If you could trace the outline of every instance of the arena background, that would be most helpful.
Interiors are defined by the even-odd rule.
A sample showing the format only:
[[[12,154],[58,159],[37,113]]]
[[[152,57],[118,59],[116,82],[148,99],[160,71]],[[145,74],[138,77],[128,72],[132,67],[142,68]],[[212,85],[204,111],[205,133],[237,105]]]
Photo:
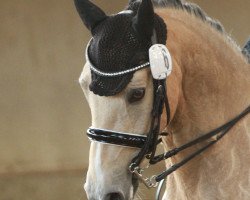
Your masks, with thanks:
[[[78,83],[78,78],[83,67],[85,46],[90,37],[89,33],[83,25],[74,8],[73,0],[17,0],[5,1],[1,0],[0,5],[0,53],[1,57],[0,66],[0,89],[1,93],[0,106],[0,200],[26,200],[33,199],[60,200],[69,199],[73,200],[86,199],[82,187],[88,163],[88,155],[89,143],[85,135],[85,130],[90,124],[91,118],[88,107]],[[250,0],[244,0],[194,0],[212,17],[218,19],[222,23],[238,44],[242,46],[250,34],[249,18],[250,20]],[[127,2],[126,0],[96,0],[95,2],[109,14],[118,12],[124,8]],[[153,199],[142,192],[142,199]],[[143,187],[142,191],[147,191]]]

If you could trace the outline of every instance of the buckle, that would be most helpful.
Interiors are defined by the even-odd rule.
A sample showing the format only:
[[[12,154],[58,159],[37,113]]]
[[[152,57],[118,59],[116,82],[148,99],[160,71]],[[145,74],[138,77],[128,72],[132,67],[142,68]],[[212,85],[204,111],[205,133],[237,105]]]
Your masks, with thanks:
[[[145,169],[149,168],[150,165],[148,165],[144,168],[140,168],[139,166],[135,166],[135,163],[132,163],[129,167],[129,171],[133,174],[135,174],[138,179],[147,187],[150,188],[154,188],[158,186],[158,182],[156,181],[156,177],[158,176],[154,175],[150,177],[144,177],[143,175],[143,171],[144,173]]]

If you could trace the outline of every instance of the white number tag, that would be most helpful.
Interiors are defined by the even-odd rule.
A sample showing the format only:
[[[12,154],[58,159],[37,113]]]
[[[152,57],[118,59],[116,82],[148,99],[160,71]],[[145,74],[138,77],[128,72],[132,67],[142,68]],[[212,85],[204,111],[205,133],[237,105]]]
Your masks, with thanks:
[[[161,80],[167,78],[167,76],[169,76],[172,70],[172,61],[171,56],[166,46],[161,44],[154,44],[156,45],[152,45],[149,50],[149,56],[151,72],[154,79]]]

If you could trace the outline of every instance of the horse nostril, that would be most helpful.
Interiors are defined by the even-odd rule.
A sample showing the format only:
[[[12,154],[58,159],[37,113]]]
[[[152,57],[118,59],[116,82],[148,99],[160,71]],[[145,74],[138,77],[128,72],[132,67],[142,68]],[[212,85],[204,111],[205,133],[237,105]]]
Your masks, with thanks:
[[[104,200],[124,200],[124,197],[119,193],[111,193],[107,194]]]

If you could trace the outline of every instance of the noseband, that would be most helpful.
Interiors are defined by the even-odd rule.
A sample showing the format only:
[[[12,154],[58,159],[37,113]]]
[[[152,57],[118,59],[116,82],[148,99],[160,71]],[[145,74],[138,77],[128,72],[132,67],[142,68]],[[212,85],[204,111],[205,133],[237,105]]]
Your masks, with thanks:
[[[90,127],[87,131],[87,135],[89,139],[96,142],[140,149],[138,155],[130,162],[129,171],[133,174],[148,187],[157,187],[158,183],[162,183],[167,176],[172,173],[216,143],[231,130],[232,127],[250,112],[250,106],[237,116],[228,122],[221,126],[179,147],[171,150],[163,154],[155,155],[157,147],[161,142],[161,136],[164,137],[167,133],[160,133],[160,126],[161,118],[164,108],[165,108],[167,116],[167,126],[170,122],[170,109],[167,94],[166,80],[172,69],[172,63],[170,55],[166,47],[156,44],[151,47],[149,52],[150,62],[136,67],[131,70],[134,71],[150,66],[153,78],[153,106],[151,114],[151,123],[149,132],[142,135],[138,135],[134,134],[101,129]],[[202,142],[205,142],[202,147],[185,158],[158,175],[154,175],[150,177],[144,177],[142,173],[146,169],[139,166],[145,158],[148,159],[149,164],[146,168],[149,166],[172,157],[181,152]],[[92,70],[101,75],[111,77],[121,75],[125,73],[129,73],[132,71],[126,72],[129,71],[118,72],[112,74],[98,71],[90,62],[91,70]],[[88,53],[86,53],[87,60],[89,61],[88,57]]]

